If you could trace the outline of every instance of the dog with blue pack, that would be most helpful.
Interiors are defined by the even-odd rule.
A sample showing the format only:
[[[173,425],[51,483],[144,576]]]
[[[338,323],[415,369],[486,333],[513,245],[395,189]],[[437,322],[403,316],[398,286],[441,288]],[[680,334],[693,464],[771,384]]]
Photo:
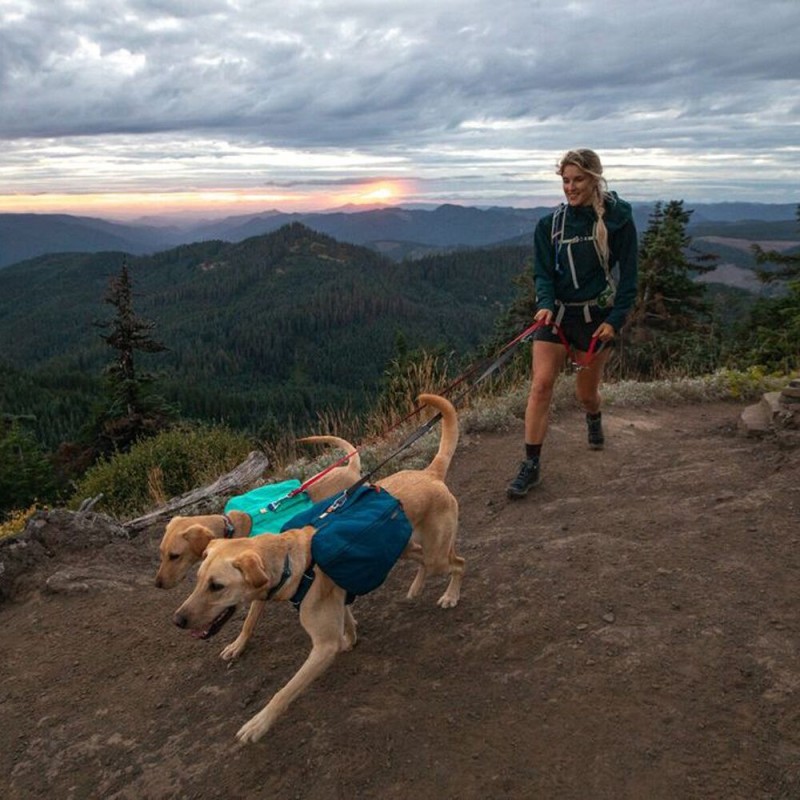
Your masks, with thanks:
[[[357,639],[351,600],[380,586],[399,558],[416,561],[417,570],[408,592],[409,599],[419,596],[429,575],[447,575],[448,583],[437,604],[443,608],[453,608],[459,601],[465,561],[456,554],[458,503],[445,481],[459,438],[457,414],[451,401],[437,395],[422,394],[419,403],[435,408],[441,416],[442,430],[437,453],[428,466],[420,470],[402,470],[372,484],[363,484],[331,501],[322,502],[296,516],[279,535],[211,540],[206,549],[193,592],[172,616],[177,627],[189,629],[199,638],[209,638],[219,631],[241,605],[271,601],[292,601],[299,613],[299,620],[311,639],[311,652],[296,674],[271,699],[268,704],[239,730],[236,737],[243,743],[259,741],[293,700],[330,666],[340,652],[351,650]]]
[[[190,569],[201,560],[207,546],[213,539],[229,539],[279,533],[286,521],[321,499],[337,495],[355,484],[361,477],[361,464],[359,452],[347,441],[337,436],[319,435],[301,438],[300,443],[331,445],[344,451],[345,457],[303,483],[296,479],[266,484],[241,495],[229,498],[221,514],[194,516],[176,516],[167,524],[160,546],[160,563],[154,584],[159,588],[170,589],[182,581]],[[264,602],[255,602],[251,606],[240,634],[220,652],[223,660],[233,660],[243,652],[264,608]]]

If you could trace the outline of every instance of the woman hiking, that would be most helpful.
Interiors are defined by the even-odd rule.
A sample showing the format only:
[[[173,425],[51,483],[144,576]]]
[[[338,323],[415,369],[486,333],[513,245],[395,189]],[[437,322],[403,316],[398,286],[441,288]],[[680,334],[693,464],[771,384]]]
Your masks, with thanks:
[[[537,222],[534,241],[534,277],[538,308],[533,320],[543,323],[534,333],[532,351],[532,379],[525,414],[525,457],[516,476],[507,487],[507,496],[512,499],[524,497],[540,480],[540,457],[547,429],[551,400],[556,379],[570,350],[578,367],[576,378],[576,396],[586,413],[589,448],[599,451],[604,446],[599,385],[615,339],[636,299],[637,283],[637,236],[630,204],[608,190],[599,156],[590,149],[569,150],[559,162],[557,173],[561,176],[566,203]]]

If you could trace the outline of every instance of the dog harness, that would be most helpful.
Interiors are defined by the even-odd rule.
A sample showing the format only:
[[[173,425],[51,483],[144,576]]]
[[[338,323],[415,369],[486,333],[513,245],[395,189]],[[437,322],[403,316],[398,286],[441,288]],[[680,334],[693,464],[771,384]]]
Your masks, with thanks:
[[[234,496],[225,504],[223,517],[232,510],[237,510],[247,514],[251,520],[250,537],[267,533],[279,533],[286,522],[300,512],[311,507],[313,503],[304,491],[296,492],[302,486],[298,479],[290,479],[280,482],[267,484],[258,487],[242,495]]]
[[[311,541],[311,563],[304,572],[297,590],[291,601],[298,609],[315,577],[314,567],[318,565],[331,579],[347,593],[347,603],[352,602],[357,596],[369,593],[382,584],[408,544],[412,531],[411,525],[399,501],[387,491],[366,483],[351,493],[345,492],[334,500],[323,500],[293,518],[283,527],[282,531],[311,525],[316,529]]]

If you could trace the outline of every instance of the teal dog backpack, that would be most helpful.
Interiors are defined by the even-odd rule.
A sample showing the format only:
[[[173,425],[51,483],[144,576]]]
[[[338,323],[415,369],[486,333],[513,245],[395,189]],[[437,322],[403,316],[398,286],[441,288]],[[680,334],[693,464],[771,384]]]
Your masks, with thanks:
[[[312,566],[316,564],[339,586],[348,593],[348,601],[373,590],[382,584],[408,544],[412,531],[411,525],[399,501],[387,491],[368,484],[359,487],[351,494],[345,493],[338,498],[323,500],[292,518],[281,530],[287,530],[311,525],[317,530],[311,541]],[[292,600],[298,607],[311,581],[304,581],[298,593]],[[306,570],[306,576],[313,575],[313,568]]]
[[[291,496],[292,492],[301,486],[300,480],[291,479],[284,481],[260,486],[242,495],[235,496],[229,499],[224,508],[226,514],[233,510],[244,512],[250,516],[252,523],[250,537],[266,533],[279,533],[286,522],[300,512],[313,507],[313,502],[304,491]]]

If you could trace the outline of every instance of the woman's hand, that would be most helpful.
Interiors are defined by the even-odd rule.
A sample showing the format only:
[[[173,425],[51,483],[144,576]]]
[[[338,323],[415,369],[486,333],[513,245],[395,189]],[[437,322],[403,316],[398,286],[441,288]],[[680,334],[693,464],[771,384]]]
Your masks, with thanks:
[[[602,322],[598,327],[594,333],[595,337],[602,342],[607,342],[612,340],[615,336],[615,330],[612,325],[606,322]]]
[[[545,325],[549,325],[553,319],[553,313],[550,309],[542,308],[537,311],[534,317],[535,322],[542,320],[544,321]]]

